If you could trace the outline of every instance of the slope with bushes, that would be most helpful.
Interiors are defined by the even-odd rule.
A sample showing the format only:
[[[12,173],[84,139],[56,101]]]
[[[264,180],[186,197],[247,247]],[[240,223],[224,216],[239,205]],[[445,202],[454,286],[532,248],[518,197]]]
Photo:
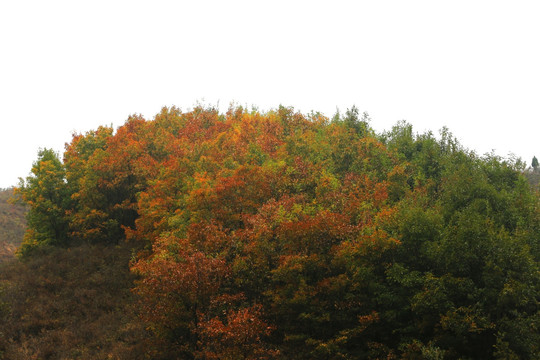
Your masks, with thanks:
[[[0,263],[13,258],[16,250],[20,245],[22,241],[26,226],[25,217],[26,208],[19,204],[13,204],[9,201],[13,194],[13,189],[0,189]]]
[[[353,108],[331,120],[317,113],[306,115],[284,107],[264,113],[233,107],[224,115],[212,108],[198,107],[188,112],[166,107],[151,121],[133,115],[116,131],[107,127],[74,136],[61,161],[53,151],[42,149],[30,175],[17,189],[18,197],[29,205],[28,228],[20,253],[25,262],[41,258],[42,248],[70,249],[77,245],[114,247],[127,241],[138,245],[130,265],[135,276],[131,301],[139,316],[136,320],[120,317],[115,321],[144,329],[137,353],[140,358],[159,359],[412,359],[433,358],[456,359],[534,359],[539,357],[540,293],[540,217],[538,196],[524,179],[522,163],[493,156],[480,157],[461,146],[445,128],[437,138],[431,133],[415,134],[409,124],[402,122],[389,131],[378,135],[370,126],[368,116]],[[107,301],[106,290],[101,289],[91,307]],[[59,309],[50,322],[68,313]],[[110,357],[122,358],[111,346]],[[52,351],[50,358],[66,356]],[[17,345],[25,337],[12,337]]]

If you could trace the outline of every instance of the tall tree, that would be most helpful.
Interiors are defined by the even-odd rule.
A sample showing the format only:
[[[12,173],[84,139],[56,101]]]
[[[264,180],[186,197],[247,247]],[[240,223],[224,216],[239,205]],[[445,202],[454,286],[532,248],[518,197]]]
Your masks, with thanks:
[[[65,179],[65,169],[56,152],[51,149],[41,149],[38,154],[38,159],[33,165],[30,176],[26,180],[20,179],[19,186],[15,191],[20,200],[29,206],[27,221],[28,226],[20,253],[24,255],[34,247],[45,244],[63,246],[68,244],[68,220],[67,215],[70,204],[70,198],[68,189]]]

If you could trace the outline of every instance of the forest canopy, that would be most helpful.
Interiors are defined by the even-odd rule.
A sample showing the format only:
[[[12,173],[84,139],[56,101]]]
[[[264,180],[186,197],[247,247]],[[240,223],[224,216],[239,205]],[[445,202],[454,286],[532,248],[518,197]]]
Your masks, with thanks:
[[[525,179],[523,162],[491,155],[479,156],[463,147],[446,128],[439,133],[416,134],[410,124],[401,121],[384,134],[373,131],[368,114],[360,114],[356,107],[330,119],[318,113],[303,114],[282,106],[266,113],[233,106],[224,114],[211,107],[200,106],[186,112],[174,107],[164,108],[152,121],[133,115],[117,130],[104,126],[83,134],[75,134],[66,147],[62,158],[52,150],[41,150],[29,176],[16,188],[17,197],[28,206],[28,228],[18,253],[22,262],[40,256],[44,248],[66,249],[77,246],[134,246],[130,269],[135,278],[130,300],[145,331],[136,353],[139,358],[166,359],[531,359],[540,358],[540,211],[538,194]]]

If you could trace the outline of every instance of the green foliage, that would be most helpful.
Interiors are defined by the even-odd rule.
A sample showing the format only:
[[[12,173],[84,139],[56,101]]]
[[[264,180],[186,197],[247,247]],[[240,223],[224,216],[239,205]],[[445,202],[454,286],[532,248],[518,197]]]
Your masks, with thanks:
[[[33,249],[42,245],[52,245],[63,246],[68,244],[68,225],[67,212],[70,206],[70,199],[68,187],[65,178],[65,169],[57,154],[51,149],[41,149],[38,154],[38,159],[33,165],[30,175],[25,180],[21,179],[15,193],[23,203],[27,204],[29,208],[27,216],[27,229],[20,252],[22,256],[30,253]]]
[[[401,121],[388,132],[378,135],[370,127],[368,114],[360,115],[356,106],[330,120],[315,112],[307,116],[283,106],[266,113],[232,106],[226,114],[199,105],[190,112],[164,108],[151,122],[134,115],[114,133],[109,127],[75,136],[66,147],[63,165],[51,151],[41,151],[31,176],[21,183],[18,196],[29,205],[29,228],[23,254],[34,248],[33,261],[38,261],[46,247],[79,243],[116,243],[126,237],[145,249],[132,257],[131,268],[138,277],[133,289],[141,323],[131,319],[129,323],[145,326],[145,342],[139,344],[140,355],[155,359],[185,358],[190,359],[476,359],[507,358],[534,359],[539,358],[540,240],[540,202],[524,176],[529,174],[520,160],[500,158],[492,154],[481,157],[463,148],[446,128],[439,135],[414,133],[411,125]],[[49,323],[38,330],[46,332],[55,326]],[[24,327],[35,339],[37,329]]]

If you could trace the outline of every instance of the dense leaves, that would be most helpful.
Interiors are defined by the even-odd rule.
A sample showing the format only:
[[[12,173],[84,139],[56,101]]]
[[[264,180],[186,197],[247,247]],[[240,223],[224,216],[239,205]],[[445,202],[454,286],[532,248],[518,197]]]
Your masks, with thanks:
[[[70,201],[67,185],[65,181],[65,168],[55,152],[49,149],[41,149],[38,154],[38,159],[33,165],[30,176],[25,181],[21,178],[19,187],[16,191],[22,201],[28,205],[29,209],[27,217],[28,229],[25,234],[23,244],[20,250],[22,254],[30,252],[38,246],[47,245],[55,245],[59,246],[66,245],[68,241],[68,224],[67,213],[69,209]]]
[[[73,137],[61,163],[53,152],[42,150],[30,176],[20,184],[19,195],[30,206],[29,225],[22,256],[36,256],[25,249],[49,245],[67,246],[83,242],[113,244],[124,238],[141,244],[131,263],[131,270],[139,276],[132,291],[148,336],[138,356],[155,359],[424,359],[534,359],[540,357],[540,268],[540,217],[538,195],[527,185],[522,162],[489,155],[481,157],[464,149],[445,128],[438,138],[431,133],[414,134],[411,125],[400,121],[391,131],[378,135],[369,127],[370,118],[353,108],[331,120],[319,114],[304,115],[284,107],[265,113],[233,107],[224,115],[211,108],[198,107],[188,112],[164,108],[151,122],[135,115],[115,132],[106,127]]]

